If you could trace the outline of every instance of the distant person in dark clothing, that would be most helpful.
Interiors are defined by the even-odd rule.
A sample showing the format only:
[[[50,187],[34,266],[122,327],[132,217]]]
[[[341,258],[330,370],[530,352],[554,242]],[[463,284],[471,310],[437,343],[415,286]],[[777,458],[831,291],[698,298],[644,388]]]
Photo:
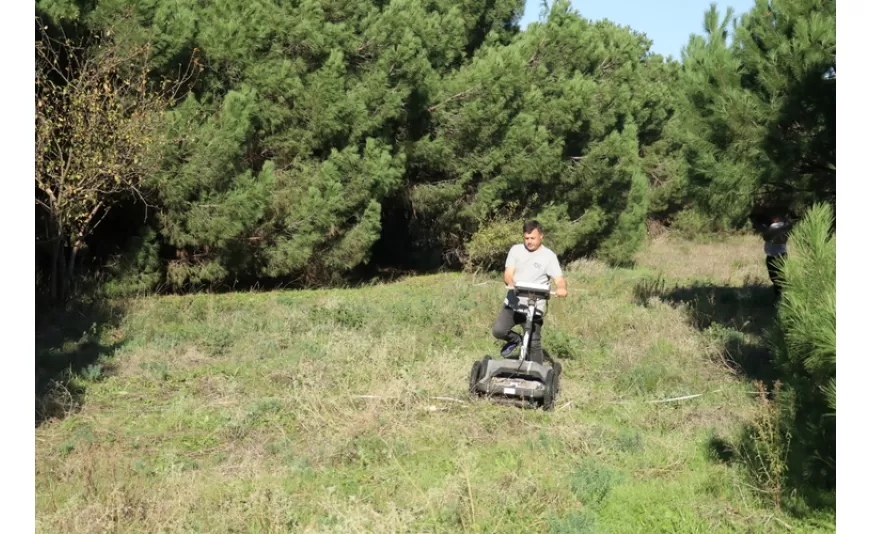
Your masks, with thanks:
[[[787,249],[786,245],[789,233],[792,227],[792,223],[778,216],[772,216],[767,224],[761,224],[761,234],[764,240],[764,249],[766,256],[766,264],[771,281],[773,283],[775,300],[778,301],[781,295],[782,289],[782,265],[787,257]]]

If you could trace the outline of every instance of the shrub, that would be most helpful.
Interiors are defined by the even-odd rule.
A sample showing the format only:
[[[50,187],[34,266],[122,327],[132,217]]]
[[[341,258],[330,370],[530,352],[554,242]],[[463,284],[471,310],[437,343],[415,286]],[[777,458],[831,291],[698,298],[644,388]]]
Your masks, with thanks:
[[[471,238],[466,247],[466,265],[468,269],[497,270],[503,269],[508,252],[513,245],[522,242],[522,222],[507,220],[496,220],[482,226]]]
[[[833,488],[835,484],[836,336],[836,246],[833,232],[834,216],[830,204],[815,205],[795,227],[789,245],[789,255],[783,266],[783,293],[778,308],[777,327],[769,333],[768,340],[781,373],[787,402],[781,402],[781,412],[793,434],[793,442],[788,461],[793,483],[818,487]]]
[[[163,275],[159,255],[159,244],[157,240],[157,234],[149,227],[145,227],[138,235],[133,237],[124,252],[113,259],[113,263],[108,266],[108,279],[102,288],[102,293],[109,298],[116,298],[152,293],[162,280]]]
[[[613,474],[610,470],[591,459],[587,459],[582,462],[576,467],[571,476],[570,483],[573,493],[578,496],[585,505],[598,505],[602,503],[610,491],[613,480]]]

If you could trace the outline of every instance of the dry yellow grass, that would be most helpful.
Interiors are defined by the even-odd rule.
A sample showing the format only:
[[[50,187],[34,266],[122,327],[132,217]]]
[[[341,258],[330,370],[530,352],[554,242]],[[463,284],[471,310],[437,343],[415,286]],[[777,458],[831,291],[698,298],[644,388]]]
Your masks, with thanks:
[[[665,278],[673,280],[682,279],[710,280],[737,286],[747,284],[769,282],[762,242],[757,236],[745,235],[729,238],[728,244],[693,241],[664,234],[649,241],[642,251],[636,257],[638,267],[654,269],[662,273]]]

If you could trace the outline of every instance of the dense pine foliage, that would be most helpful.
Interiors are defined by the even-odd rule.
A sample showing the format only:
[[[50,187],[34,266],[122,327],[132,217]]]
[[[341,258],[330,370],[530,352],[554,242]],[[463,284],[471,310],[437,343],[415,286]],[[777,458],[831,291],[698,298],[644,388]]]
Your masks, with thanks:
[[[705,20],[706,36],[690,36],[681,62],[650,53],[650,40],[628,27],[586,20],[563,1],[554,3],[540,20],[520,32],[521,0],[280,1],[103,1],[47,0],[37,2],[37,48],[49,45],[74,66],[59,78],[46,61],[38,62],[37,102],[46,110],[69,107],[91,72],[75,66],[98,65],[117,57],[135,57],[138,62],[105,68],[102,75],[147,85],[147,93],[133,100],[123,83],[110,84],[95,100],[125,100],[125,106],[96,106],[94,113],[114,113],[102,123],[131,123],[145,105],[161,129],[129,140],[122,153],[76,146],[106,140],[104,133],[73,139],[75,128],[38,128],[36,141],[58,149],[41,168],[43,182],[59,182],[64,163],[78,164],[87,151],[102,181],[118,179],[117,195],[86,194],[64,204],[37,187],[37,231],[44,277],[63,289],[78,272],[102,272],[117,290],[214,286],[277,279],[313,284],[333,283],[366,265],[429,268],[488,267],[498,262],[524,216],[544,221],[550,245],[567,260],[592,254],[616,264],[629,263],[645,236],[647,221],[701,220],[704,228],[743,228],[752,211],[771,204],[797,212],[810,202],[834,199],[835,3],[818,0],[760,2],[728,29],[734,17],[711,8]],[[99,205],[91,219],[110,222],[82,232],[82,222]]]

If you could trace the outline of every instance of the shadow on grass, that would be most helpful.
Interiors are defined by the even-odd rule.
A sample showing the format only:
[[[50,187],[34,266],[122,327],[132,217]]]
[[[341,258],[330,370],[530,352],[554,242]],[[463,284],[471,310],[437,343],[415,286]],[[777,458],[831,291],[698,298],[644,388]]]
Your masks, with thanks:
[[[693,326],[700,331],[708,331],[720,346],[724,365],[751,381],[762,380],[768,387],[772,385],[778,377],[770,350],[758,340],[776,324],[776,311],[771,285],[753,284],[741,286],[727,286],[705,283],[698,283],[668,288],[662,278],[643,280],[634,287],[635,302],[642,305],[648,305],[650,299],[655,297],[671,305],[685,305]]]
[[[117,325],[121,315],[120,309],[104,303],[83,304],[71,303],[65,306],[37,305],[35,350],[35,423],[37,427],[47,419],[62,419],[80,408],[87,383],[99,380],[112,370],[106,361],[123,343],[119,340],[105,341],[106,332]]]
[[[241,292],[251,292],[266,293],[274,291],[297,290],[317,290],[356,289],[400,282],[413,277],[450,272],[458,272],[447,269],[434,269],[416,270],[366,265],[349,272],[327,272],[290,275],[281,277],[237,277],[232,283],[222,282],[194,284],[187,284],[181,287],[171,288],[166,285],[147,294],[193,295],[206,293],[211,294],[227,294]]]
[[[748,284],[741,286],[729,286],[707,283],[694,283],[669,287],[663,278],[641,280],[634,288],[634,298],[639,305],[649,305],[653,298],[673,306],[683,305],[693,326],[706,334],[718,350],[714,352],[731,371],[755,385],[757,406],[751,422],[743,426],[738,435],[728,439],[718,436],[711,437],[705,444],[710,461],[743,465],[750,478],[750,484],[762,498],[771,502],[794,517],[813,517],[817,512],[831,509],[832,488],[825,484],[834,478],[825,474],[825,469],[835,470],[812,458],[818,448],[814,445],[821,423],[815,425],[810,433],[802,432],[807,419],[833,425],[820,414],[807,414],[797,409],[802,405],[801,398],[796,403],[780,388],[786,377],[767,344],[776,344],[776,307],[772,287],[765,284]],[[812,464],[814,474],[807,471]]]

